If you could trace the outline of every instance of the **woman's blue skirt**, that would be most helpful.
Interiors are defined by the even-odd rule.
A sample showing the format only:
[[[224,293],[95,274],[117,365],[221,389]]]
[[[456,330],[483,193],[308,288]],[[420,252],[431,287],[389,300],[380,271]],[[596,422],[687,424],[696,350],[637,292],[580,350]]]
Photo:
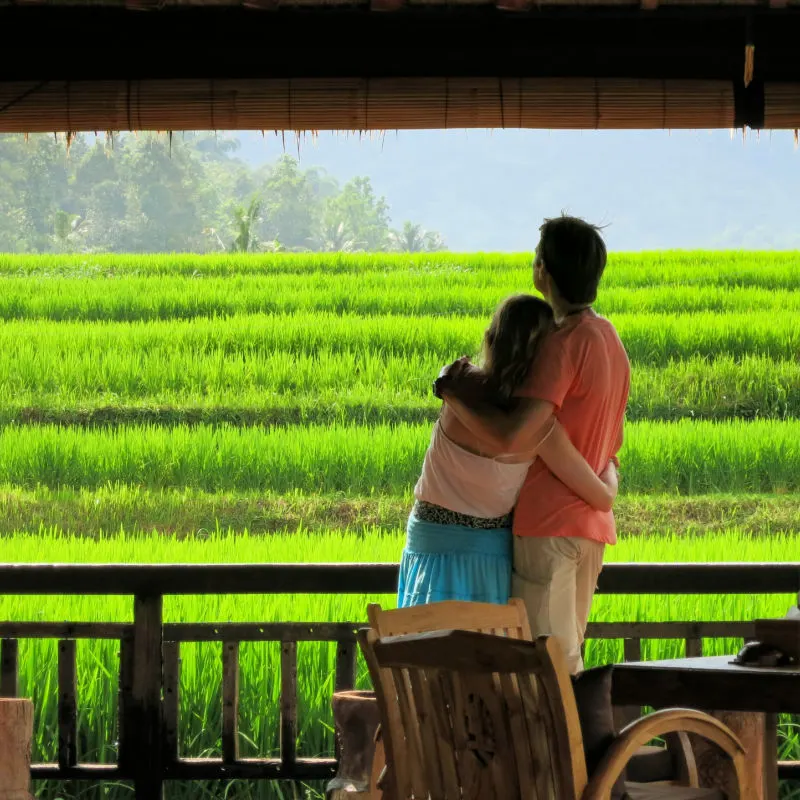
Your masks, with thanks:
[[[398,590],[398,607],[405,607],[441,601],[452,600],[505,604],[509,602],[513,549],[511,528],[477,529],[455,525],[444,525],[419,520],[412,513],[408,522],[406,543],[401,560]]]

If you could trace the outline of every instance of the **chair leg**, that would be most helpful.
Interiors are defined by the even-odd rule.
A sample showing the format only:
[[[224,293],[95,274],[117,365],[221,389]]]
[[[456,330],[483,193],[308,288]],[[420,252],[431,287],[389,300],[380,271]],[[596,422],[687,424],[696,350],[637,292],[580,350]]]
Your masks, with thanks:
[[[680,785],[692,787],[699,787],[699,781],[698,770],[690,737],[685,732],[678,732],[664,737],[667,746],[676,768],[675,780]]]
[[[376,734],[374,755],[373,760],[368,793],[366,795],[366,800],[389,800],[390,794],[389,787],[385,787],[386,779],[386,769],[385,752],[382,733],[380,727]]]

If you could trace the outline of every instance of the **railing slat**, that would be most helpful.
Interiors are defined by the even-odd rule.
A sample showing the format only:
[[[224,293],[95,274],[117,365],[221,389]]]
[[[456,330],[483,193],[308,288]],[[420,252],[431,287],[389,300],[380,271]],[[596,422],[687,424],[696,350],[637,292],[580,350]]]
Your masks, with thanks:
[[[224,777],[252,780],[266,779],[273,780],[282,778],[284,774],[280,759],[242,759],[235,765],[224,765],[222,759],[186,758],[179,760],[171,772],[173,777],[180,780],[216,780],[221,778],[224,770]],[[61,780],[68,778],[93,781],[107,781],[118,780],[122,777],[115,765],[82,762],[68,771],[62,771],[56,763],[44,764],[38,763],[31,766],[32,779]],[[297,759],[296,766],[297,779],[324,780],[334,776],[336,769],[335,759],[309,759]],[[800,761],[780,761],[778,765],[779,779],[800,781]]]
[[[5,594],[153,595],[206,594],[390,594],[396,591],[399,564],[338,563],[334,564],[300,563],[274,564],[0,564],[0,590]],[[796,594],[800,589],[800,562],[731,563],[614,563],[606,565],[598,578],[598,594],[724,594]]]
[[[223,642],[222,653],[222,744],[223,762],[228,763],[235,763],[239,758],[238,725],[239,695],[239,642]]]
[[[625,662],[633,662],[641,660],[641,639],[637,638],[631,638],[623,640],[623,654]]]
[[[0,647],[0,696],[8,698],[15,698],[19,696],[18,675],[18,640],[14,638],[3,638]]]
[[[119,660],[119,669],[117,735],[118,761],[120,770],[126,777],[133,776],[133,748],[131,742],[134,733],[129,731],[133,712],[132,711],[133,671],[134,646],[131,626],[129,634],[124,636],[120,639]]]
[[[355,631],[364,626],[363,622],[336,623],[169,623],[164,626],[164,636],[166,640],[183,642],[266,641],[347,641],[356,642]]]
[[[674,622],[590,622],[587,627],[586,638],[623,639],[675,639],[698,638],[742,638],[754,635],[754,623],[749,621],[676,621]]]
[[[36,638],[59,639],[106,639],[119,640],[131,630],[132,626],[128,623],[62,622],[29,622],[1,621],[0,626],[0,638]]]
[[[685,654],[687,658],[701,657],[703,653],[703,642],[702,638],[696,637],[687,637],[685,641]]]
[[[343,691],[355,688],[356,673],[357,653],[355,642],[343,641],[345,642],[337,642],[335,676],[335,691]]]
[[[282,768],[287,774],[291,774],[294,770],[296,759],[297,717],[297,642],[283,642],[281,648],[281,686],[280,709],[280,753]]]
[[[355,688],[357,657],[356,643],[349,641],[340,641],[336,643],[335,682],[334,689],[337,693]],[[334,736],[335,757],[339,760],[341,753],[339,736]]]
[[[170,623],[164,625],[164,638],[168,641],[192,642],[215,641],[349,641],[355,643],[355,631],[365,623],[356,621],[344,623]],[[703,638],[753,638],[755,625],[751,621],[676,621],[672,622],[590,622],[587,629],[587,638],[624,639],[629,638],[670,639]],[[124,623],[104,624],[82,623],[0,622],[0,638],[21,639],[119,639],[132,634],[132,625]]]
[[[60,768],[68,768],[77,765],[77,705],[76,696],[77,692],[76,673],[76,640],[61,640],[58,645],[58,687],[59,691],[58,710],[58,762]]]
[[[262,781],[267,780],[282,780],[287,778],[281,759],[241,759],[234,764],[227,764],[220,758],[181,758],[170,771],[170,778],[178,780],[217,780],[242,779]],[[338,764],[331,758],[297,758],[291,779],[299,781],[312,780],[328,780],[334,776]]]
[[[168,768],[176,762],[179,756],[178,732],[179,728],[180,678],[181,661],[180,656],[180,643],[168,641],[163,643],[163,679],[164,683],[163,690],[164,754],[165,767]]]

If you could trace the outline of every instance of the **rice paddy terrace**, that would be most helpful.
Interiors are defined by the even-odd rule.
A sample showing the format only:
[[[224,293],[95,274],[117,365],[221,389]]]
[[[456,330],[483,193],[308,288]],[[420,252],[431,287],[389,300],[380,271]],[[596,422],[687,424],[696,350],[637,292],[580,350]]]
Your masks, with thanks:
[[[476,351],[489,316],[502,296],[532,287],[528,256],[308,256],[0,256],[0,519],[4,561],[394,561],[399,557],[410,495],[438,408],[429,385],[443,362]],[[621,541],[608,558],[629,561],[797,561],[800,492],[800,255],[788,253],[664,253],[616,255],[611,258],[596,309],[615,322],[632,361],[632,386],[617,512]],[[169,621],[341,621],[362,619],[366,597],[169,598],[164,611]],[[116,652],[112,646],[95,642],[79,646],[80,758],[95,761],[115,759]],[[598,597],[596,620],[741,619],[785,613],[792,597],[665,597]],[[240,723],[243,755],[274,755],[278,748],[276,651],[271,644],[242,645]],[[195,755],[219,754],[219,645],[191,645],[183,652],[181,737]],[[307,644],[299,648],[300,754],[317,756],[332,750],[329,703],[333,654],[327,646]],[[53,758],[57,736],[55,643],[21,643],[22,687],[37,703],[36,758]],[[130,620],[130,601],[99,598],[22,598],[0,597],[0,618],[19,620]],[[302,787],[237,786],[236,797],[303,796]],[[605,661],[622,655],[616,642],[589,643],[589,661]],[[800,739],[787,720],[781,739],[783,757],[799,757]],[[645,656],[678,654],[680,643],[646,642]],[[708,642],[708,653],[731,650],[732,642]],[[40,796],[63,796],[63,789],[41,784]],[[214,796],[218,789],[194,786],[190,796]],[[190,791],[175,785],[167,790],[177,797]],[[128,793],[112,786],[105,796]]]

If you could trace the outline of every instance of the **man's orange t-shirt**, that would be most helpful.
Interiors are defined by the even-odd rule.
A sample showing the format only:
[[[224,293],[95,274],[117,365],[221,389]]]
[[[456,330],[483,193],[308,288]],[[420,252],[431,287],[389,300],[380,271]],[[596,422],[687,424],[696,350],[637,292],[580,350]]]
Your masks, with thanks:
[[[566,318],[558,329],[548,336],[535,360],[529,377],[518,395],[548,401],[554,405],[556,415],[574,445],[598,475],[618,452],[622,444],[624,418],[630,383],[630,365],[624,348],[613,325],[589,309]],[[541,459],[536,459],[530,468],[515,508],[513,531],[518,536],[553,537],[581,537],[608,544],[617,542],[613,512],[597,511],[580,499],[546,468]]]

